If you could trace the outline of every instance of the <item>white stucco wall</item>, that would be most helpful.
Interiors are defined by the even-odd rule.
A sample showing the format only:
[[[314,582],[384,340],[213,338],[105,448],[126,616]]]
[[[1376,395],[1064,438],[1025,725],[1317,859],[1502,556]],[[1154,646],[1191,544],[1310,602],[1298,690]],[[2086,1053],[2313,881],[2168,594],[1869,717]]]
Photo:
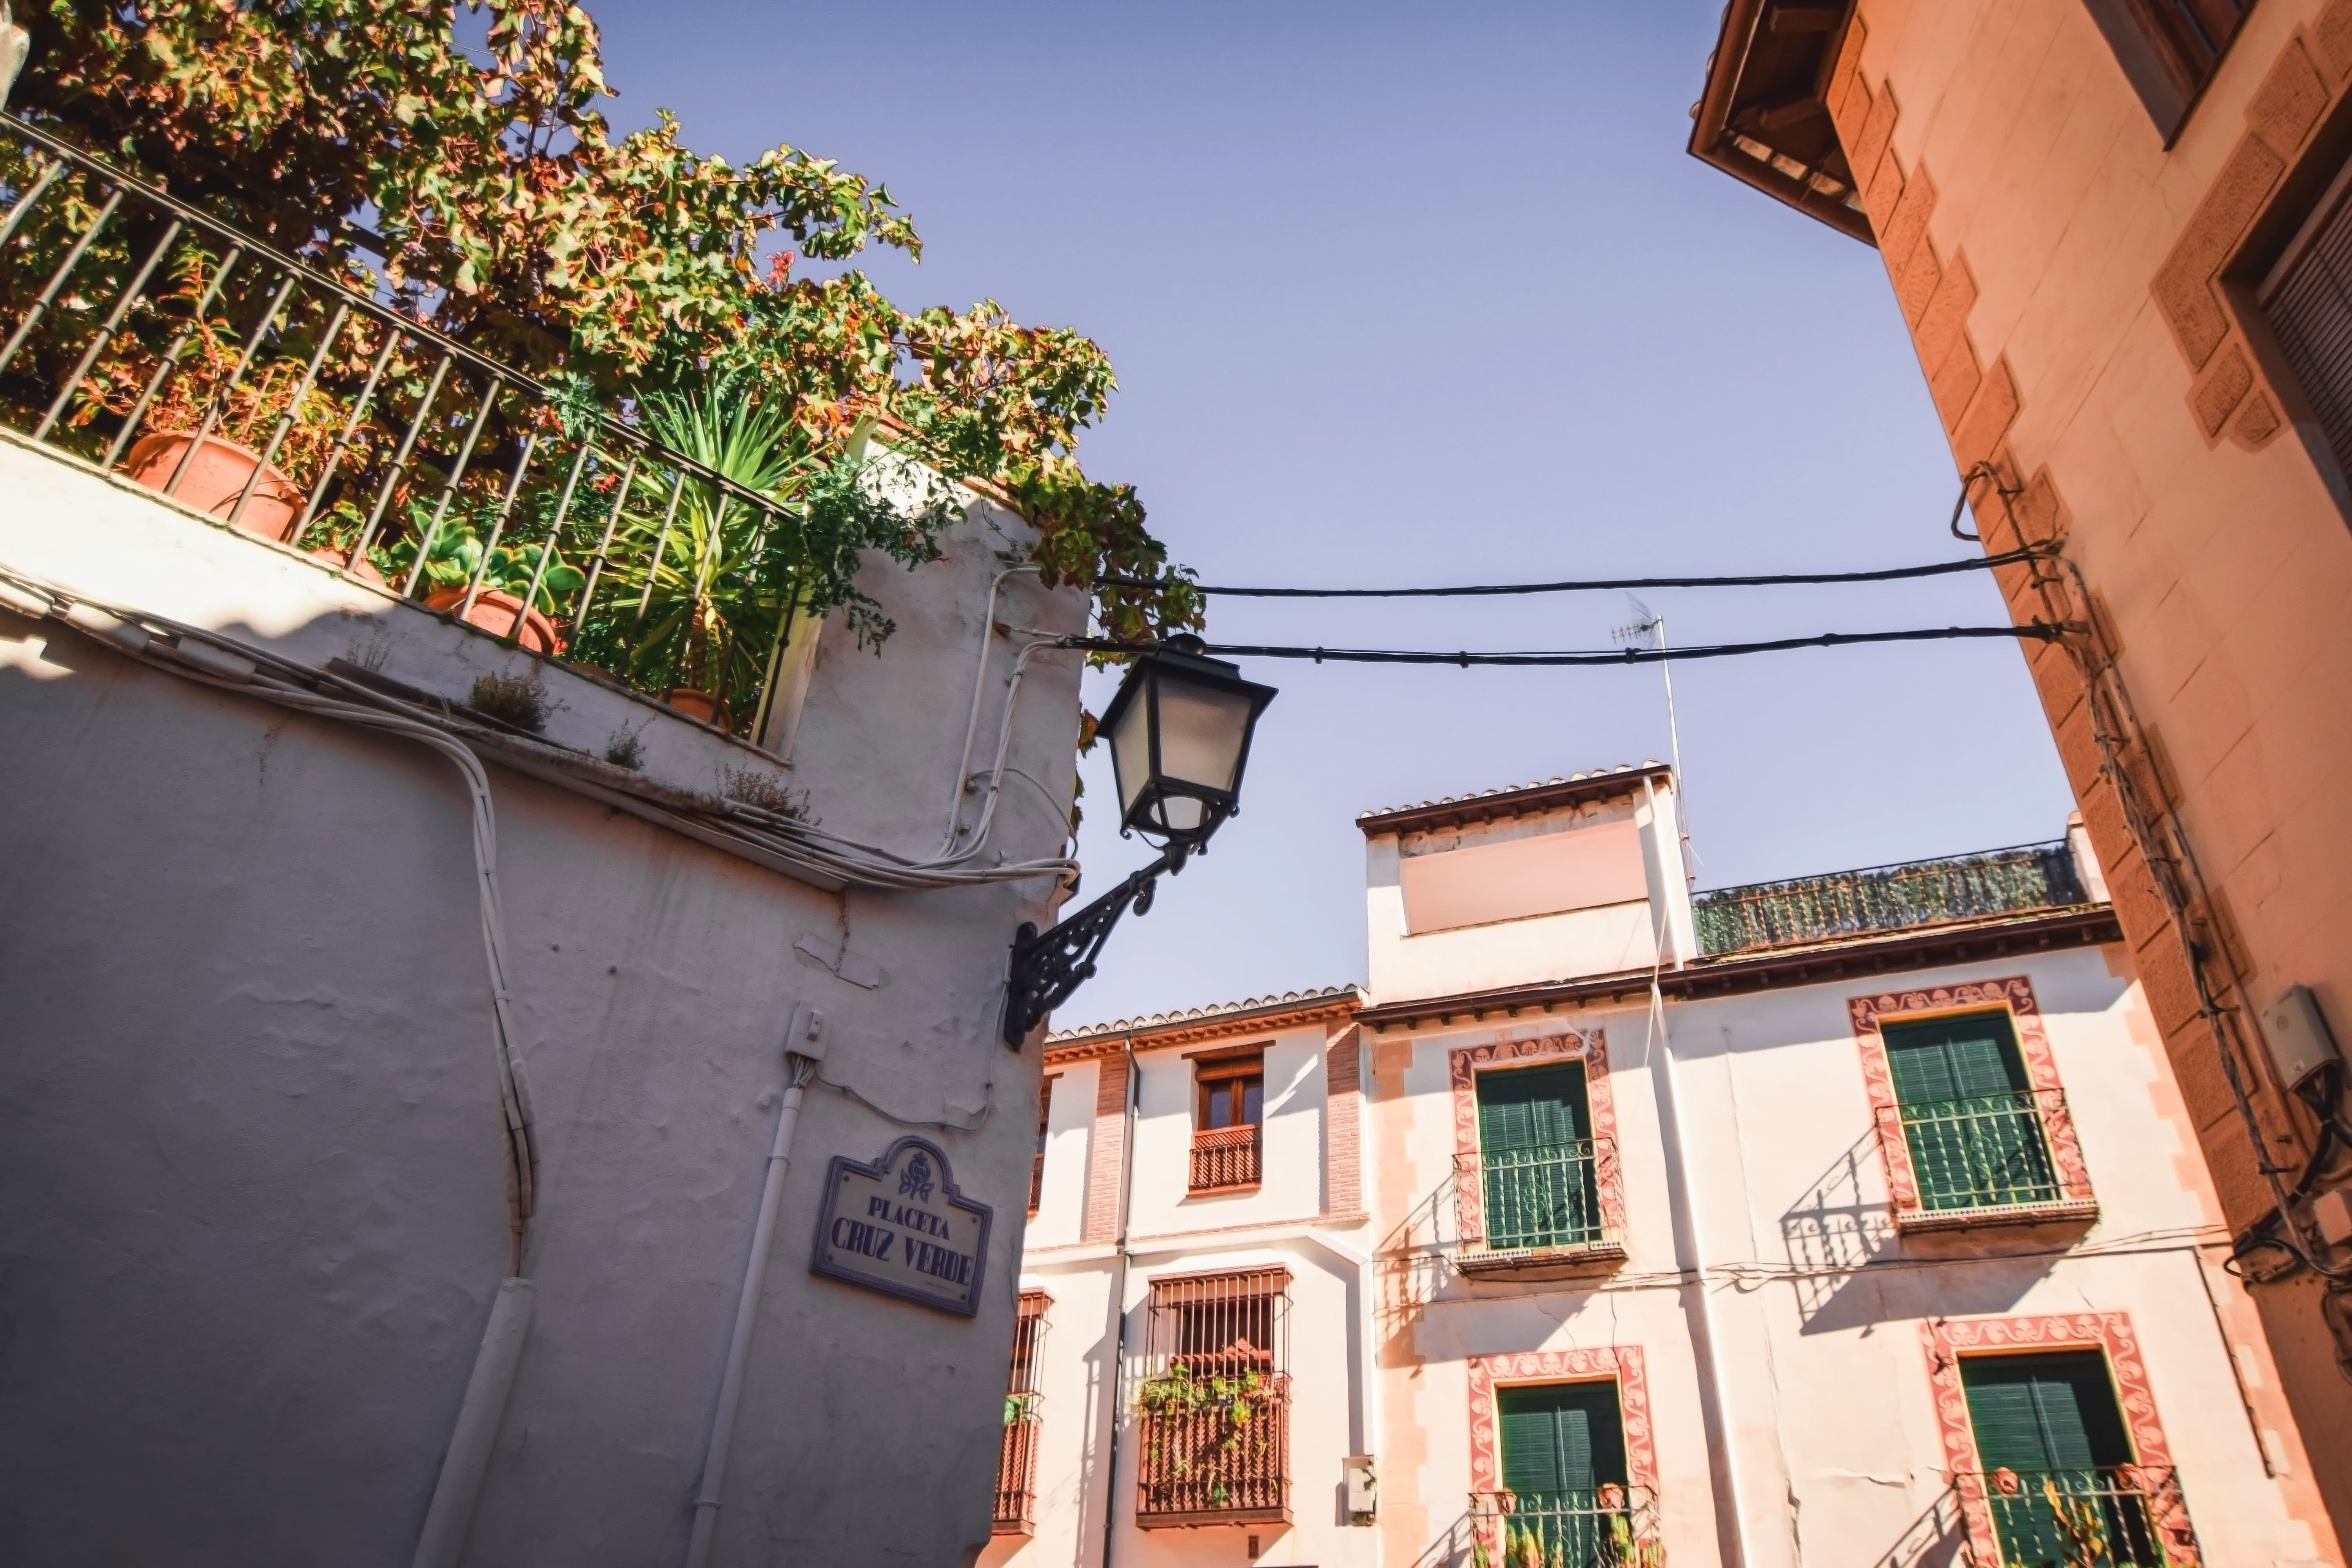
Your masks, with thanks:
[[[0,1348],[0,1559],[22,1563],[406,1563],[504,1261],[487,993],[464,797],[449,764],[416,745],[340,729],[137,666],[60,629],[0,616],[0,984],[12,1050],[0,1054],[0,1270],[12,1328]],[[994,1041],[1006,946],[1018,921],[1052,916],[1043,883],[908,894],[826,892],[493,765],[509,962],[541,1163],[530,1258],[540,1304],[474,1525],[470,1562],[645,1565],[679,1559],[776,1113],[782,1024],[796,1003],[825,1011],[830,1046],[801,1122],[737,1430],[716,1560],[955,1563],[984,1544],[1035,1119],[1038,1046],[1016,1056]],[[477,674],[529,658],[22,444],[0,443],[0,562],[78,591],[228,631],[310,663],[348,657],[460,700]],[[976,506],[936,565],[864,576],[900,629],[880,655],[821,644],[790,780],[828,829],[921,854],[940,836],[984,632],[980,606],[1019,520]],[[955,1318],[807,1273],[823,1169],[834,1153],[871,1160],[911,1124],[947,1150],[962,1191],[995,1208],[980,1316]],[[599,752],[616,728],[641,728],[651,779],[710,793],[721,766],[767,767],[760,755],[612,688],[551,668],[551,741]],[[1077,716],[1075,659],[1033,658],[1015,721],[1012,761],[1066,796],[1008,792],[993,847],[1020,859],[1058,849]],[[1077,627],[1082,602],[1014,576],[998,610],[1013,625]],[[992,736],[1012,658],[991,639],[981,724]]]
[[[1673,1080],[1698,1255],[1677,1247],[1669,1198],[1663,1061],[1650,1042],[1645,1007],[1569,1009],[1501,1026],[1373,1037],[1381,1091],[1370,1116],[1383,1246],[1384,1562],[1465,1563],[1462,1516],[1470,1485],[1467,1357],[1520,1351],[1636,1345],[1644,1352],[1660,1469],[1660,1514],[1669,1562],[1713,1562],[1733,1496],[1751,1568],[1814,1563],[1949,1562],[1958,1540],[1934,1524],[1948,1482],[1920,1327],[1932,1318],[2128,1313],[2207,1562],[2308,1563],[2318,1555],[2270,1477],[2231,1361],[2251,1319],[2238,1287],[2219,1270],[2217,1216],[2138,989],[2101,949],[2078,949],[1668,1005]],[[2014,975],[2032,981],[2101,1212],[2095,1222],[1896,1236],[1846,999]],[[1444,1059],[1452,1047],[1559,1032],[1565,1026],[1605,1030],[1625,1178],[1631,1258],[1615,1271],[1568,1282],[1467,1279],[1408,1237],[1444,1181],[1454,1144]],[[2257,1386],[2266,1362],[2251,1347],[2238,1360]],[[1704,1346],[1711,1333],[1717,1373],[1710,1396]],[[1687,1270],[1705,1266],[1705,1310]]]
[[[1376,1003],[1451,995],[1510,986],[1649,969],[1660,957],[1691,953],[1689,906],[1669,775],[1660,773],[1646,791],[1638,781],[1613,797],[1433,833],[1371,832],[1366,840],[1369,990]],[[1561,890],[1577,908],[1410,935],[1400,865],[1412,856],[1509,844],[1623,821],[1635,824],[1647,899],[1591,903],[1573,887]]]

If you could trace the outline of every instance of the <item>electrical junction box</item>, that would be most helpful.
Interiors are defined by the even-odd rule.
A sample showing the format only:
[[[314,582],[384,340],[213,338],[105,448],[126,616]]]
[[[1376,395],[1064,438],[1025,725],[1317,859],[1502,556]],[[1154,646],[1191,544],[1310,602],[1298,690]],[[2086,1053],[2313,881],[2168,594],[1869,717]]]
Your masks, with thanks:
[[[1377,1502],[1377,1485],[1373,1456],[1349,1456],[1343,1460],[1347,1509],[1350,1525],[1369,1525],[1375,1520]]]
[[[2283,1083],[2291,1089],[2297,1087],[2328,1065],[2339,1059],[2338,1050],[2310,988],[2299,984],[2287,990],[2261,1013],[2263,1036]]]
[[[2312,1201],[2313,1218],[2325,1239],[2335,1247],[2352,1243],[2352,1189],[2338,1188],[2323,1193]]]

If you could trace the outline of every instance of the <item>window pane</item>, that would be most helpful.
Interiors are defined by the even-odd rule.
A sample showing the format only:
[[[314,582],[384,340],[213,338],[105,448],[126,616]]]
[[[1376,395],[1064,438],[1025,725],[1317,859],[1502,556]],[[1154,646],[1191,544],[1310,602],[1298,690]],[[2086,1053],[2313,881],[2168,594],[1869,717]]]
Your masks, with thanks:
[[[1238,1080],[1236,1086],[1241,1102],[1239,1120],[1240,1124],[1257,1125],[1263,1121],[1263,1079],[1258,1077]]]
[[[1233,1124],[1233,1098],[1228,1085],[1223,1082],[1206,1087],[1204,1090],[1205,1110],[1204,1129],[1213,1131],[1225,1128]]]

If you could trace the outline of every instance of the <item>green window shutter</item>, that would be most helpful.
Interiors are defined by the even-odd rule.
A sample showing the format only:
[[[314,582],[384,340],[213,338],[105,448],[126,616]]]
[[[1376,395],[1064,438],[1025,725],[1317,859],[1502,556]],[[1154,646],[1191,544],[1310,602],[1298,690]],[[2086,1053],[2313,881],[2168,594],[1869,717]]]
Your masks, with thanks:
[[[1983,1468],[2041,1472],[2114,1467],[2132,1462],[2131,1444],[2113,1392],[2105,1355],[2095,1350],[2040,1354],[2001,1355],[1963,1358],[1960,1370]]]
[[[1475,1078],[1482,1147],[1491,1150],[1540,1147],[1583,1141],[1591,1136],[1584,1067],[1580,1061],[1541,1068],[1482,1073]]]
[[[1574,1061],[1543,1067],[1484,1073],[1476,1076],[1486,1245],[1495,1249],[1528,1249],[1579,1245],[1601,1237],[1597,1166],[1588,1142],[1591,1137],[1585,1066]]]
[[[1940,1102],[2028,1091],[2031,1088],[2009,1014],[2004,1010],[1957,1016],[1915,1023],[1883,1022],[1879,1030],[1887,1053],[1898,1104]]]
[[[1603,1484],[1624,1485],[1627,1476],[1622,1422],[1614,1381],[1504,1388],[1496,1395],[1503,1451],[1503,1485],[1520,1495],[1592,1491]]]
[[[2040,1116],[2009,1013],[1994,1010],[1915,1022],[1884,1022],[1880,1029],[1923,1206],[1944,1210],[2053,1202],[2059,1195]]]
[[[2116,1400],[2105,1356],[2095,1351],[1962,1358],[1960,1371],[1980,1462],[1986,1472],[2017,1471],[2017,1483],[2007,1490],[1989,1488],[1986,1496],[2005,1568],[2061,1568],[2092,1560],[2084,1556],[2085,1531],[2105,1542],[2095,1561],[2106,1565],[2171,1563],[2158,1544],[2159,1532],[2144,1494],[2113,1470],[2133,1460],[2129,1437]]]

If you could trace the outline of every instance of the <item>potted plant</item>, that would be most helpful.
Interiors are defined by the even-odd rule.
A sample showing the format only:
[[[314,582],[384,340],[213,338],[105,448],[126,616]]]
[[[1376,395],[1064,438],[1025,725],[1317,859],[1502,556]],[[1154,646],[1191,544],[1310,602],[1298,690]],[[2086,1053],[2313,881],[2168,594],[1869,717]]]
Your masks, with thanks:
[[[393,584],[404,584],[416,568],[419,541],[432,536],[416,584],[425,608],[445,613],[463,608],[465,622],[534,652],[554,657],[566,646],[554,618],[560,605],[583,586],[586,574],[551,550],[543,573],[540,571],[541,544],[485,546],[471,510],[455,501],[434,527],[435,505],[418,498],[409,502],[406,532],[375,552],[377,567]],[[535,573],[539,574],[538,593],[530,605],[524,603]]]
[[[229,384],[247,350],[210,314],[194,312],[212,258],[194,247],[180,257],[173,283],[163,298],[184,300],[193,319],[189,337],[141,416],[140,432],[121,464],[126,477],[203,512],[234,521],[241,531],[289,543],[305,502],[304,479],[314,473],[336,437],[341,419],[331,397],[315,384],[305,387],[303,364],[284,353],[303,331],[298,326],[280,330],[275,353],[260,350],[233,389]],[[162,354],[134,353],[108,363],[85,388],[74,423],[88,425],[104,412],[127,419],[164,360]],[[266,464],[260,450],[276,437],[276,448]]]

